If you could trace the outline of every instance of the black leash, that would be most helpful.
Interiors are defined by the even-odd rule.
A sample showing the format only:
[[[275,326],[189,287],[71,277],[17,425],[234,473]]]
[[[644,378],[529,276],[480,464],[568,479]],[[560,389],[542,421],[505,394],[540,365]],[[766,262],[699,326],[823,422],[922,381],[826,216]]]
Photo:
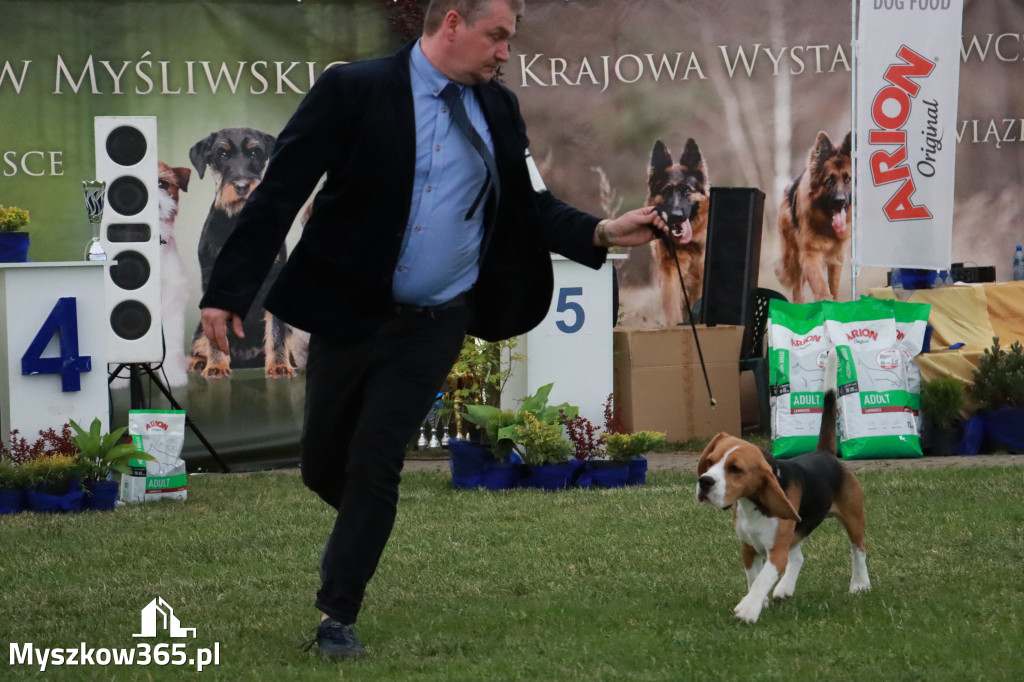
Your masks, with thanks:
[[[675,263],[680,285],[683,295],[687,313],[690,323],[709,398],[710,405],[713,409],[717,406],[717,402],[713,395],[694,320],[690,303],[678,259],[676,255],[676,243],[670,234],[662,232],[652,227],[671,254]],[[663,221],[667,223],[667,217],[661,213]]]

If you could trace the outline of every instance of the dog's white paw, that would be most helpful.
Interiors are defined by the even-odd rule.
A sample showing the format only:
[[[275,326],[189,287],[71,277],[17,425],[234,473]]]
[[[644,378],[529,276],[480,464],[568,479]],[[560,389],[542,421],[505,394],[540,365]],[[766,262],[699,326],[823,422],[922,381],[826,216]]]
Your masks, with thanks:
[[[870,590],[870,580],[868,570],[866,564],[866,554],[859,546],[851,545],[851,552],[852,566],[850,586],[850,592],[855,593]]]
[[[751,624],[756,623],[765,604],[764,601],[748,595],[734,608],[734,614],[738,619]]]
[[[871,587],[870,580],[865,577],[863,580],[851,580],[850,589],[849,588],[850,593],[856,593],[870,591]]]
[[[775,599],[784,600],[793,596],[795,592],[795,585],[787,585],[781,582],[780,582],[773,592],[773,596]]]

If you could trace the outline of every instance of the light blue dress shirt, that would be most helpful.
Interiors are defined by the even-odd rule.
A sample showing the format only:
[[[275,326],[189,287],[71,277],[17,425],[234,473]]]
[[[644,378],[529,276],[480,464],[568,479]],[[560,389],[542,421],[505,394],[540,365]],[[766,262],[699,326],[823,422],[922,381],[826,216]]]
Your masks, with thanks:
[[[418,43],[411,52],[410,69],[416,121],[416,162],[410,215],[393,280],[393,295],[397,302],[423,306],[439,305],[472,287],[478,277],[480,249],[483,233],[483,211],[480,207],[467,220],[467,214],[487,177],[486,165],[464,134],[456,127],[440,94],[449,80],[429,62]],[[493,153],[493,144],[483,112],[471,88],[461,87],[463,100],[469,119]]]

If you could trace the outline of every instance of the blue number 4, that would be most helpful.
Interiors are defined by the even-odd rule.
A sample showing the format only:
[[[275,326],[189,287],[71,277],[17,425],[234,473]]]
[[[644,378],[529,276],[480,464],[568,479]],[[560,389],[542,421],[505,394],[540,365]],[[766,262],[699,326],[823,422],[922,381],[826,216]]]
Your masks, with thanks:
[[[67,392],[81,390],[80,372],[91,372],[91,356],[79,356],[77,313],[77,304],[74,296],[59,299],[22,358],[22,375],[61,374],[62,391]],[[58,336],[60,357],[43,358],[42,354],[55,334]]]

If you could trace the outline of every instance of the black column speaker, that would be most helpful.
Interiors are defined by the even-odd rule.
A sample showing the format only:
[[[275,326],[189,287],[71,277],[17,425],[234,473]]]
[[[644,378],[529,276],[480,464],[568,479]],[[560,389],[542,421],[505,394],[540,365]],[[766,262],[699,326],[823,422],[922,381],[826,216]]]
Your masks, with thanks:
[[[758,282],[765,194],[756,188],[728,187],[712,187],[710,194],[709,218],[705,260],[701,322],[708,325],[745,325],[742,350],[746,353],[750,345]]]

